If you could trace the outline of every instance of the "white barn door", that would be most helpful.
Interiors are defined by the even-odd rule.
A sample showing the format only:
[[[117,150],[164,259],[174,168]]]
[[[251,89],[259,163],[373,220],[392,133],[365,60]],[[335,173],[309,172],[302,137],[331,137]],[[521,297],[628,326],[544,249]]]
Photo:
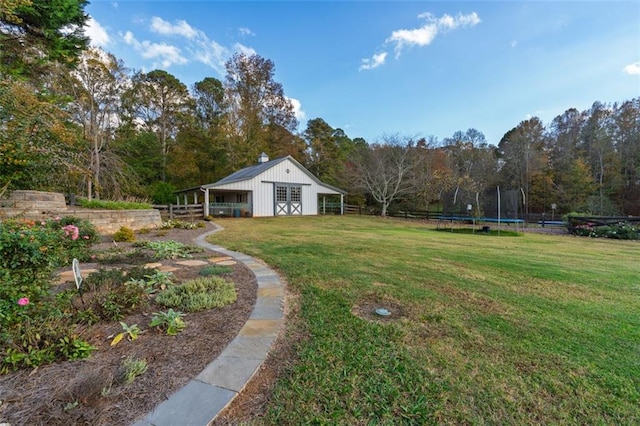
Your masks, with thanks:
[[[298,185],[275,184],[275,216],[292,215],[302,215],[302,187]]]

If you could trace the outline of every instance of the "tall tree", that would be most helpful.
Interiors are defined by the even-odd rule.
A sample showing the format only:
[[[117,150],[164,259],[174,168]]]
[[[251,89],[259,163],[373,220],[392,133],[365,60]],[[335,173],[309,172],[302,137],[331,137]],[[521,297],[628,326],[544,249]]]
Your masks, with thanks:
[[[410,175],[416,167],[416,158],[412,154],[413,142],[409,140],[402,140],[395,136],[391,137],[386,136],[382,143],[370,145],[354,152],[350,160],[352,178],[354,183],[381,204],[381,216],[386,216],[390,204],[397,198],[414,191],[413,180]]]
[[[525,194],[525,213],[531,213],[532,207],[528,201],[535,174],[542,173],[547,162],[544,154],[545,140],[545,129],[541,119],[534,117],[530,119],[520,122],[518,126],[512,129],[504,135],[498,146],[500,157],[503,162],[500,172],[502,185],[512,189],[519,189]],[[536,207],[541,209],[542,205]]]
[[[616,149],[619,159],[621,167],[620,186],[616,189],[617,197],[616,202],[619,204],[624,214],[640,215],[640,98],[636,98],[629,101],[624,102],[614,108],[615,114],[613,136]]]
[[[307,121],[307,126],[302,136],[306,140],[308,157],[307,162],[308,169],[316,176],[327,183],[336,184],[340,149],[337,142],[334,129],[320,117]]]
[[[586,160],[591,169],[592,176],[598,187],[598,197],[595,208],[597,214],[610,214],[614,212],[606,212],[604,207],[610,205],[610,201],[608,197],[611,193],[614,185],[613,180],[618,173],[619,165],[618,158],[615,154],[612,135],[613,131],[612,109],[599,102],[595,102],[588,112],[588,117],[582,129],[582,142]]]
[[[227,73],[225,82],[226,96],[229,108],[228,123],[229,145],[227,150],[232,168],[236,169],[254,163],[261,151],[267,150],[267,132],[285,130],[293,133],[296,129],[298,124],[291,101],[285,97],[282,85],[274,80],[275,66],[272,61],[254,54],[250,56],[237,52],[226,64]]]
[[[84,0],[0,0],[0,74],[4,72],[11,75],[24,75],[35,77],[43,73],[43,67],[50,61],[56,61],[65,64],[73,64],[82,50],[87,46],[87,38],[83,32],[88,16],[84,13],[84,9],[88,2]]]
[[[67,113],[35,91],[33,86],[27,82],[19,82],[8,80],[0,80],[0,143],[0,188],[19,189],[56,189],[53,185],[55,176],[72,173],[85,173],[77,158],[75,147],[77,135],[73,127],[69,126]]]
[[[204,183],[209,183],[221,178],[233,171],[228,167],[228,159],[224,143],[226,135],[225,128],[227,117],[227,110],[223,85],[221,81],[210,76],[200,81],[195,83],[191,91],[195,107],[193,116],[185,116],[168,161],[168,173],[171,181],[178,187],[189,187]]]
[[[138,73],[133,77],[131,87],[125,94],[123,99],[129,122],[140,127],[145,131],[153,133],[156,137],[161,163],[159,174],[159,180],[166,181],[168,155],[175,142],[180,125],[185,116],[192,114],[193,103],[186,86],[174,76],[163,70],[155,70],[148,73]]]
[[[112,197],[122,196],[122,187],[126,187],[131,180],[131,176],[111,145],[116,130],[120,123],[120,100],[129,81],[124,65],[112,55],[96,48],[90,48],[81,55],[79,63],[75,70],[69,74],[66,85],[67,91],[73,99],[66,108],[71,112],[73,119],[82,129],[82,138],[86,145],[86,157],[88,173],[84,182],[87,196],[90,200],[94,195],[99,199],[102,192]],[[110,173],[103,173],[106,169]]]
[[[444,149],[449,157],[449,176],[445,170],[442,171],[442,184],[446,187],[451,186],[456,188],[455,194],[460,190],[473,194],[473,203],[476,215],[481,215],[480,194],[488,187],[494,184],[497,167],[494,149],[487,144],[486,139],[483,133],[473,128],[465,132],[459,131],[455,132],[452,137],[443,140]]]

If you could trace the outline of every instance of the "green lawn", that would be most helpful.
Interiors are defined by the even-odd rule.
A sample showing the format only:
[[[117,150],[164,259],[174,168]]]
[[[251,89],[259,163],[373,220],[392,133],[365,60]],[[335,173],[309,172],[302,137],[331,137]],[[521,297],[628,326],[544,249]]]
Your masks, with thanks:
[[[377,218],[328,216],[316,217],[220,220],[225,230],[209,238],[215,243],[260,258],[276,269],[287,279],[290,289],[299,295],[300,310],[291,325],[291,333],[304,338],[296,341],[297,357],[281,378],[268,404],[267,424],[277,424],[640,424],[640,243],[634,242],[529,234],[517,236],[472,235],[437,231],[430,225]],[[372,306],[389,307],[400,319],[384,323],[364,319],[353,312]]]

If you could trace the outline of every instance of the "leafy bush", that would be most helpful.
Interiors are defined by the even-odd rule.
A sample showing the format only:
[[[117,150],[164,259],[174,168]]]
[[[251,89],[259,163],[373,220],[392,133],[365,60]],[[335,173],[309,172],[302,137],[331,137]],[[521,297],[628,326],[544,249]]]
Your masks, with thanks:
[[[183,330],[186,326],[182,317],[184,317],[184,314],[178,311],[174,311],[171,307],[167,312],[158,312],[153,314],[150,324],[149,323],[150,327],[157,327],[165,331],[167,335],[175,335],[179,332]]]
[[[113,239],[114,241],[119,242],[134,242],[136,239],[134,232],[131,228],[125,226],[121,226],[118,231],[114,234]]]
[[[597,226],[591,223],[584,224],[575,226],[573,230],[574,235],[591,237],[594,238],[606,238],[628,240],[636,240],[640,239],[640,228],[625,222],[620,222],[620,223],[612,225]]]
[[[89,200],[80,198],[78,201],[78,205],[84,208],[94,209],[117,210],[130,210],[151,209],[153,208],[151,204],[145,203],[125,201],[99,200]]]
[[[124,383],[129,384],[133,382],[135,378],[143,374],[147,371],[148,366],[146,360],[142,359],[138,359],[131,357],[127,357],[123,362],[120,377]]]
[[[150,186],[150,193],[154,204],[170,204],[175,201],[175,192],[177,188],[172,184],[165,182],[157,182]]]
[[[184,244],[176,241],[145,241],[136,243],[134,246],[152,250],[154,253],[153,258],[157,260],[165,259],[188,258],[192,258],[191,253],[201,252],[203,249],[197,246]]]
[[[231,303],[235,302],[237,296],[234,284],[226,281],[220,277],[208,277],[190,280],[181,285],[172,287],[160,293],[156,298],[156,302],[161,305],[182,310],[188,312],[195,312],[224,306]]]
[[[199,272],[199,275],[204,276],[220,275],[223,274],[230,273],[233,271],[233,267],[222,265],[211,265],[203,267]]]
[[[190,222],[174,219],[165,221],[160,224],[160,229],[166,230],[171,229],[185,229],[190,230],[205,227],[204,222]]]

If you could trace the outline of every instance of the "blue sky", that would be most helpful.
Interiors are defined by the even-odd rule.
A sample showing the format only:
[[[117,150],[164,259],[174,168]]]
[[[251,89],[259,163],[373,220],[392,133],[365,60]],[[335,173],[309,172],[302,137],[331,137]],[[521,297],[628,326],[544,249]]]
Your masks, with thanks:
[[[507,131],[534,115],[547,123],[569,108],[588,109],[594,101],[619,102],[640,96],[640,2],[604,1],[537,2],[365,1],[125,1],[93,0],[85,10],[91,17],[87,31],[93,43],[121,58],[127,67],[138,70],[165,69],[188,86],[209,76],[224,80],[224,62],[236,52],[256,53],[275,62],[275,78],[295,104],[302,133],[307,120],[320,117],[333,127],[343,129],[351,138],[363,137],[371,143],[386,135],[449,137],[456,131],[475,128],[485,134],[490,144],[497,144]]]

